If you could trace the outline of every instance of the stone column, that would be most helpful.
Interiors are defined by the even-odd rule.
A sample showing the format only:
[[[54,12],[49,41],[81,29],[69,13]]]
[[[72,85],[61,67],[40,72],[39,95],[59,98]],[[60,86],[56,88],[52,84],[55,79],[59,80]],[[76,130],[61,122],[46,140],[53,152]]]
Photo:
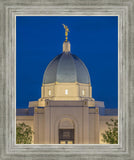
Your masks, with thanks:
[[[34,144],[38,144],[39,142],[39,131],[38,133],[39,129],[38,126],[39,128],[38,121],[38,117],[37,110],[38,110],[36,106],[34,109]]]

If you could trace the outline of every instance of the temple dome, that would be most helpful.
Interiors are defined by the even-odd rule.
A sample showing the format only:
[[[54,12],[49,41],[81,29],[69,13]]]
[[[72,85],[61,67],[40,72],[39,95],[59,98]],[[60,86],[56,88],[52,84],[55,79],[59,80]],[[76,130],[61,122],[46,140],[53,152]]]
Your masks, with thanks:
[[[90,82],[90,78],[88,70],[84,63],[75,55],[70,53],[70,48],[68,48],[70,44],[71,43],[64,42],[63,45],[63,53],[62,53],[54,58],[48,65],[45,71],[43,78],[43,84],[47,84],[56,82],[63,83],[71,83],[75,82],[89,84]]]

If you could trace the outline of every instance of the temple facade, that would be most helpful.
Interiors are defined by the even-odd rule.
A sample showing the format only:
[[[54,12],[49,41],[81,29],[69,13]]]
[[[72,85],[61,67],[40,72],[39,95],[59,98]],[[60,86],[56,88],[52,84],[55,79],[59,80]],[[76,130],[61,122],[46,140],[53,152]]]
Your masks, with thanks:
[[[118,118],[116,109],[105,109],[104,102],[100,101],[96,101],[92,96],[92,87],[89,73],[87,68],[83,62],[75,55],[71,54],[71,45],[67,37],[68,33],[67,26],[64,26],[65,30],[66,39],[63,44],[63,52],[54,58],[48,65],[44,73],[43,78],[41,90],[41,98],[36,101],[29,102],[28,109],[16,109],[16,123],[21,123],[23,122],[31,126],[32,130],[34,131],[32,143],[35,144],[99,144],[103,143],[101,134],[107,129],[106,121],[110,121],[111,118],[116,119]]]

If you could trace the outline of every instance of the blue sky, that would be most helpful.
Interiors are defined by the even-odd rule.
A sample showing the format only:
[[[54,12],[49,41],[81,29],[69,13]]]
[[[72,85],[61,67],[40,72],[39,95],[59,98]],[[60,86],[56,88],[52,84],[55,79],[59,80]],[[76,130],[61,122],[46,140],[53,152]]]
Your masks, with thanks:
[[[16,90],[16,100],[17,108],[27,108],[29,101],[34,101],[38,100],[41,96],[41,89],[44,71],[51,60],[56,56],[62,52],[62,45],[65,39],[65,32],[62,23],[68,26],[70,31],[68,38],[71,44],[71,52],[80,58],[84,62],[88,69],[90,75],[92,88],[92,95],[95,100],[100,101],[104,101],[106,108],[118,108],[118,16],[79,16],[52,16],[54,17],[48,16],[35,17],[23,16],[16,18],[16,83],[17,81]]]

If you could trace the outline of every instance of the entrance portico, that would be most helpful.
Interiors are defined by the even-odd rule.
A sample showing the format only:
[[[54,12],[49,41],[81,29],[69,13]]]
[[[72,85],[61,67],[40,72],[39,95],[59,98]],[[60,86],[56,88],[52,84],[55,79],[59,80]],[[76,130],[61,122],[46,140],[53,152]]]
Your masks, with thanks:
[[[99,114],[97,108],[93,108],[93,107],[89,108],[87,103],[87,106],[84,102],[84,100],[80,101],[53,101],[49,100],[51,101],[47,101],[49,105],[43,108],[42,109],[37,107],[37,109],[34,118],[35,116],[34,122],[35,120],[35,128],[37,128],[34,135],[35,139],[34,143],[39,144],[45,143],[46,144],[57,144],[61,143],[68,144],[84,144],[95,143],[93,144],[99,143],[99,129],[98,125],[99,121]]]

